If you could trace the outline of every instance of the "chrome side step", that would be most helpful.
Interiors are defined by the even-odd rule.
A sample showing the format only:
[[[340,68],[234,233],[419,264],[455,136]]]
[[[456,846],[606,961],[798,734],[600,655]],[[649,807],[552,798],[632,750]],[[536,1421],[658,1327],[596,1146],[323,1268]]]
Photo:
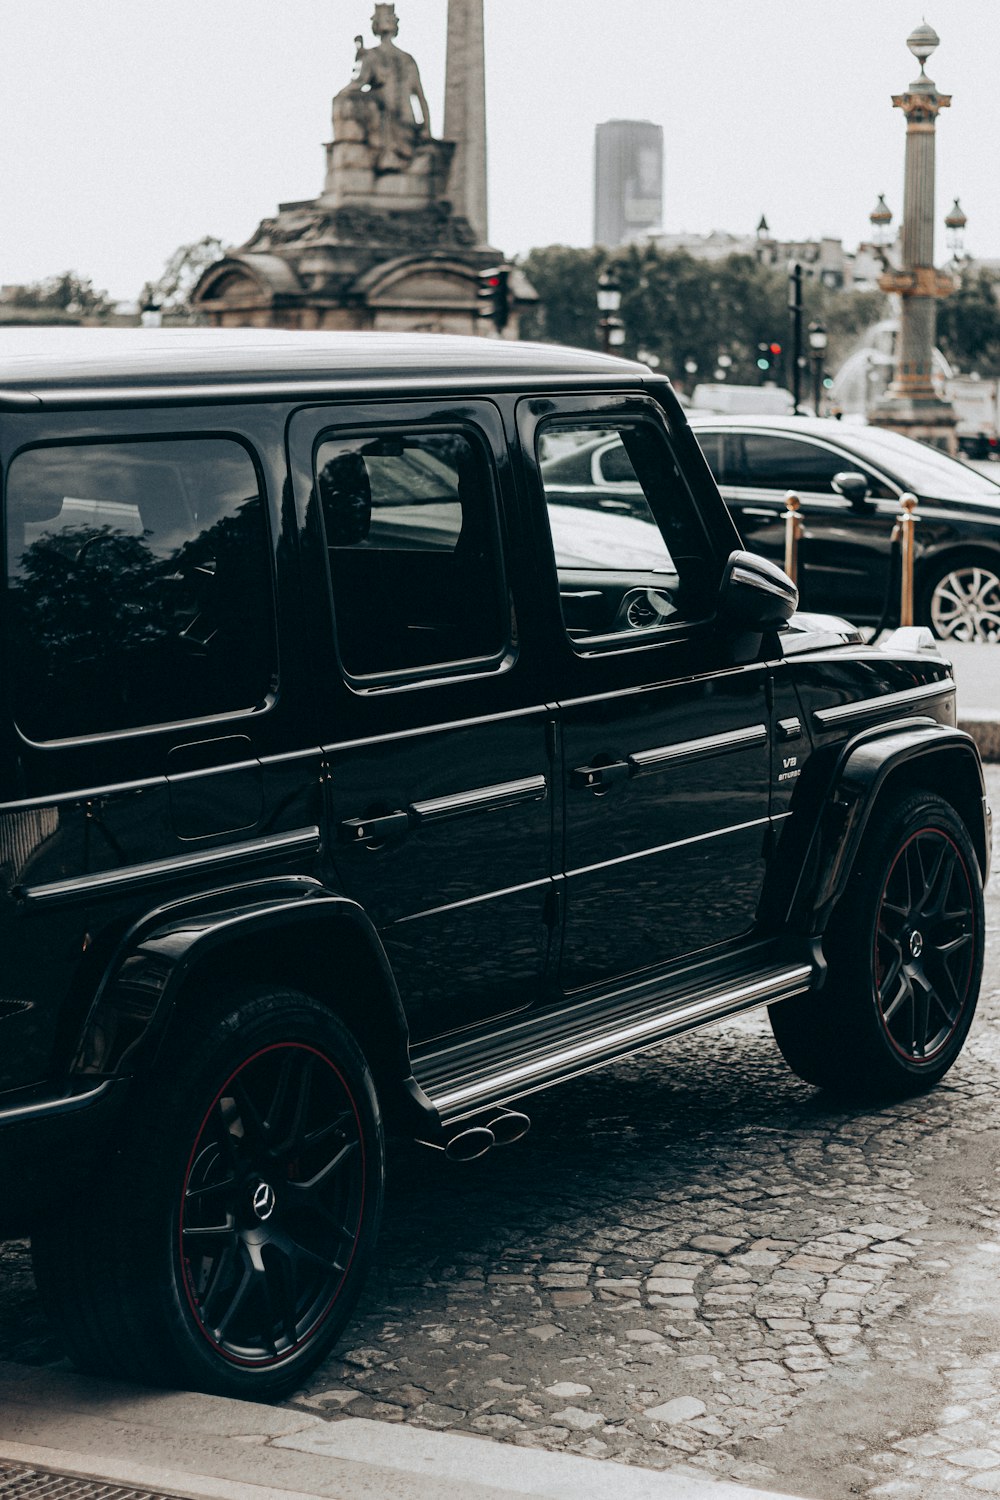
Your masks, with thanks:
[[[434,1058],[436,1078],[420,1079],[420,1062],[414,1065],[419,1082],[443,1122],[451,1122],[481,1111],[488,1104],[501,1104],[594,1069],[604,1063],[652,1045],[668,1037],[722,1017],[788,999],[807,991],[815,973],[809,964],[773,968],[752,978],[653,1009],[647,1005],[628,1017],[619,1012],[612,1023],[600,1024],[599,1011],[591,1012],[590,1025],[558,1038],[555,1045],[540,1048],[522,1045],[519,1054],[512,1049],[506,1060],[498,1057],[496,1070],[484,1074],[481,1064],[448,1070],[446,1054]]]

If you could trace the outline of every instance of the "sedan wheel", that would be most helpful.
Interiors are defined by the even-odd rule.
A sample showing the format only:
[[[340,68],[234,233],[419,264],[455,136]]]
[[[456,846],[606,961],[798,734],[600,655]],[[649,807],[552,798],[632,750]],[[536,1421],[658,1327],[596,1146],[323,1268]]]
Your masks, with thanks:
[[[992,566],[969,562],[956,565],[939,577],[929,591],[929,616],[931,627],[939,638],[961,641],[1000,642],[1000,577]]]

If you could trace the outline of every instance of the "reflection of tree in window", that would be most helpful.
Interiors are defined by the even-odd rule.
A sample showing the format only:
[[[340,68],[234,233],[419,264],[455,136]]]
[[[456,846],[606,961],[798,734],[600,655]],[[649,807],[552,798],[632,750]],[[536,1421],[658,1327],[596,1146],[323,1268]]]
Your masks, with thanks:
[[[236,699],[232,706],[253,706],[270,686],[271,588],[261,499],[256,494],[243,501],[232,514],[223,515],[215,524],[183,545],[168,566],[164,584],[180,584],[173,626],[186,646],[196,654],[211,655],[219,682],[212,685],[217,697],[224,678],[228,680],[227,695]]]
[[[79,527],[40,537],[25,550],[13,595],[17,672],[22,686],[17,699],[36,705],[47,702],[59,727],[46,733],[62,734],[95,717],[87,702],[98,687],[97,674],[106,682],[104,697],[120,702],[113,727],[127,720],[135,654],[148,658],[168,636],[170,623],[160,584],[161,567],[144,539],[105,528]]]
[[[104,456],[99,467],[110,498],[99,501],[64,499],[43,523],[31,519],[44,485],[54,482],[42,456],[33,468],[25,465],[20,497],[14,484],[8,514],[10,533],[10,592],[16,715],[27,734],[49,739],[201,717],[260,704],[273,684],[273,612],[267,534],[261,497],[255,493],[242,500],[212,492],[213,464],[195,464],[191,478],[210,481],[197,491],[203,531],[187,505],[163,504],[165,465],[149,465],[156,475],[142,501],[153,497],[139,535],[137,507],[119,498],[135,475],[133,453],[115,485],[115,466]],[[102,514],[122,513],[124,527],[108,524],[64,524]],[[81,463],[75,483],[87,493],[98,493],[92,476]],[[257,482],[246,454],[239,449],[244,487]],[[18,526],[34,538],[21,551],[17,542]],[[65,457],[50,467],[65,484]],[[180,470],[173,464],[173,493],[180,496]],[[235,478],[232,464],[221,466],[224,479]]]

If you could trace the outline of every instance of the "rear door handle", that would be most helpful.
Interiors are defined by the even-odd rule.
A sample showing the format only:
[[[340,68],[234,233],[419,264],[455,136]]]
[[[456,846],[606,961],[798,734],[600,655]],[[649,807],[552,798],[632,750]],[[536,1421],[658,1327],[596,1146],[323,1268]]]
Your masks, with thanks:
[[[410,825],[409,813],[400,810],[370,818],[353,818],[341,822],[338,831],[341,842],[352,844],[379,842],[393,836],[398,836],[407,832]]]
[[[604,788],[615,782],[627,779],[630,773],[628,761],[616,761],[604,764],[587,765],[574,769],[570,776],[570,784],[573,789],[595,789]]]

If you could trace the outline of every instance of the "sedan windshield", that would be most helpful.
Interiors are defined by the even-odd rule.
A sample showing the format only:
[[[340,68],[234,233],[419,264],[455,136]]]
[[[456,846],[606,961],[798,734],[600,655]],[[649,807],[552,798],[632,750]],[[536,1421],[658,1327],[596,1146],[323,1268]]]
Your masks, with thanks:
[[[1000,484],[966,465],[937,450],[894,432],[876,428],[865,428],[850,435],[849,443],[859,457],[888,470],[909,489],[919,494],[937,498],[983,500],[1000,503]]]

